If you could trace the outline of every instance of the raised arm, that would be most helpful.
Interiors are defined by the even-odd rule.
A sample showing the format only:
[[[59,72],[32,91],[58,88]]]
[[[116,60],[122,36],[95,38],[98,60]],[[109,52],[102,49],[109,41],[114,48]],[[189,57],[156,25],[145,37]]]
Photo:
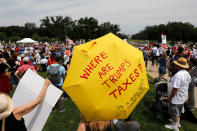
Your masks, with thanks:
[[[17,120],[21,120],[21,117],[30,112],[42,101],[46,93],[48,87],[51,83],[47,78],[44,83],[43,87],[39,95],[36,100],[33,101],[25,105],[18,107],[17,108],[13,110],[13,113],[15,117]]]

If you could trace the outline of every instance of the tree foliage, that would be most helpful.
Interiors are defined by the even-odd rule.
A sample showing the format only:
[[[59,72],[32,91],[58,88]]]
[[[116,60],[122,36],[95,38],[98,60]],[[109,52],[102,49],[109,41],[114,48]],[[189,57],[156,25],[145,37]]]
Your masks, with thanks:
[[[72,20],[72,18],[68,16],[63,16],[59,15],[61,16],[47,16],[39,21],[41,21],[41,25],[37,27],[35,23],[30,22],[26,22],[23,26],[14,26],[0,27],[0,40],[3,39],[9,40],[7,39],[12,38],[12,40],[17,40],[18,38],[31,37],[36,40],[39,41],[54,41],[56,40],[65,41],[66,37],[68,37],[74,40],[85,39],[85,40],[94,39],[104,35],[110,32],[111,32],[124,38],[128,37],[127,36],[127,35],[119,33],[120,29],[119,25],[115,24],[111,24],[110,22],[107,22],[99,24],[98,20],[92,17],[87,17],[81,18],[77,20]]]
[[[136,34],[135,33],[132,37],[132,39],[141,40],[161,41],[161,36],[160,34],[162,33],[166,35],[168,40],[173,41],[181,41],[185,42],[190,41],[197,42],[196,37],[197,39],[197,28],[195,28],[192,24],[188,23],[176,22],[169,22],[169,23],[165,25],[163,24],[158,25],[150,26],[145,27],[145,29]]]

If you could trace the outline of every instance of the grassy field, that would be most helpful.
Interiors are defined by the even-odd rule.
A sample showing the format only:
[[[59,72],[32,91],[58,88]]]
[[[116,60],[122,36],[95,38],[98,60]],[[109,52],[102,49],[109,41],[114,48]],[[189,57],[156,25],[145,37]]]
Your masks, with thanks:
[[[155,94],[154,91],[153,79],[150,77],[148,77],[149,81],[150,90],[148,92],[134,110],[133,112],[133,116],[131,120],[136,120],[140,123],[141,129],[141,131],[171,131],[163,127],[165,123],[166,125],[167,119],[168,118],[161,120],[156,119],[154,109],[149,108],[152,103],[153,103]],[[76,131],[77,128],[80,120],[80,112],[72,101],[71,99],[68,99],[64,101],[65,111],[61,113],[57,111],[56,107],[49,117],[46,124],[45,125],[43,131]],[[197,124],[189,123],[191,122],[181,120],[181,127],[180,131],[197,131]],[[38,72],[41,76],[45,77],[45,73]],[[197,117],[197,110],[195,110],[194,113]]]

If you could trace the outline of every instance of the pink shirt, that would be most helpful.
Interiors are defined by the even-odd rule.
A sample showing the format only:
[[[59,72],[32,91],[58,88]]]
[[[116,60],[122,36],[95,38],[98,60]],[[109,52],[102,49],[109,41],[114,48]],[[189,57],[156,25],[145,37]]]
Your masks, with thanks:
[[[34,67],[27,64],[25,64],[21,66],[16,70],[21,74],[22,74],[27,70],[28,70],[29,67],[32,71],[35,71],[35,68]]]

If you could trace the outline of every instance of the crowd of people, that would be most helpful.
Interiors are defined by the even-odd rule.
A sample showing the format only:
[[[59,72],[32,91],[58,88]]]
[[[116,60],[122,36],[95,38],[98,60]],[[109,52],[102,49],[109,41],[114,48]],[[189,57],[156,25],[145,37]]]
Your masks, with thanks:
[[[62,90],[63,82],[66,76],[70,64],[71,56],[72,58],[73,47],[76,44],[53,44],[43,43],[45,44],[36,45],[32,44],[28,44],[24,46],[16,45],[1,45],[0,50],[0,100],[1,98],[0,105],[0,126],[3,131],[11,131],[15,129],[22,131],[26,129],[24,122],[23,116],[33,110],[42,100],[46,92],[46,90],[50,83],[54,84],[58,88]],[[12,88],[16,88],[18,83],[22,77],[28,69],[30,69],[37,73],[37,71],[44,72],[46,73],[47,78],[40,94],[36,100],[26,104],[20,107],[14,108],[13,103],[9,95],[12,90]],[[121,131],[126,129],[130,129],[138,131],[140,130],[139,122],[135,121],[133,122],[129,121],[131,116],[124,120],[105,121],[87,122],[83,116],[81,116],[82,122],[79,124],[78,131],[86,130],[87,131],[107,131],[113,128],[117,130],[117,131]],[[62,96],[59,99],[56,105],[57,108],[60,113],[65,111],[65,107],[63,105],[64,100],[68,99],[68,95],[64,92]]]
[[[146,68],[148,65],[147,63],[149,59],[152,63],[149,71],[153,71],[151,69],[155,67],[155,65],[159,65],[158,72],[159,76],[155,79],[159,80],[163,80],[168,70],[168,75],[170,79],[168,86],[168,98],[164,98],[163,101],[165,101],[169,103],[168,108],[168,112],[171,117],[169,120],[173,123],[169,124],[166,124],[165,127],[171,129],[177,130],[178,131],[181,125],[180,124],[180,117],[183,112],[184,114],[184,103],[190,110],[194,110],[195,106],[195,95],[194,88],[196,87],[197,81],[197,68],[196,70],[197,62],[197,51],[195,47],[196,46],[192,46],[184,45],[184,44],[165,47],[165,48],[161,45],[154,44],[156,45],[151,44],[151,46],[147,47],[148,46],[143,46],[137,47],[142,51],[143,51]],[[188,95],[188,101],[187,99],[186,101],[187,97]]]
[[[42,100],[47,88],[50,83],[54,84],[56,87],[62,90],[63,82],[66,76],[70,63],[72,55],[74,44],[52,44],[44,43],[39,45],[29,44],[24,46],[16,45],[1,45],[0,48],[0,117],[0,127],[3,129],[8,131],[17,128],[22,130],[26,130],[22,116],[26,114],[35,108]],[[180,126],[180,116],[184,109],[184,104],[189,91],[189,97],[187,103],[188,107],[193,110],[195,106],[194,89],[196,85],[197,81],[197,51],[194,46],[180,45],[170,46],[166,48],[154,43],[149,44],[137,46],[138,49],[142,51],[144,56],[145,66],[148,67],[148,61],[152,62],[151,66],[159,65],[158,72],[159,76],[157,77],[162,80],[167,73],[170,77],[169,88],[169,97],[163,100],[169,103],[169,113],[171,117],[172,124],[165,125],[166,128],[174,129],[178,130]],[[11,92],[12,88],[16,88],[18,83],[24,74],[28,69],[30,69],[35,72],[39,71],[46,72],[47,79],[40,94],[36,100],[25,105],[14,109],[13,104],[10,98],[9,93]],[[127,119],[121,120],[106,121],[86,122],[83,116],[81,115],[82,122],[79,125],[78,130],[80,131],[84,130],[97,131],[105,131],[110,130],[113,128],[118,131],[127,130],[131,130],[140,131],[140,126],[137,121],[130,122],[130,115]],[[64,112],[64,108],[63,103],[68,97],[65,92],[60,98],[57,103],[57,107],[59,112]],[[14,126],[8,126],[9,124]]]

